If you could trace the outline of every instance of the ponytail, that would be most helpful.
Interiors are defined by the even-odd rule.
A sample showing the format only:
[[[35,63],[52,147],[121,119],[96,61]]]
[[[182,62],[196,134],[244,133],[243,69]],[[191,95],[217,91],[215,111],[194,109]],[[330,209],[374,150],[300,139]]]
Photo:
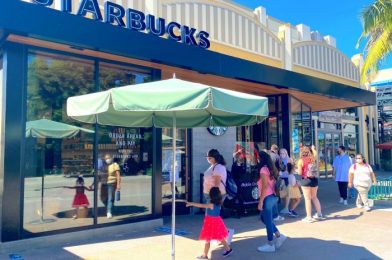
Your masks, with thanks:
[[[226,164],[226,162],[224,158],[220,153],[218,157],[217,163],[222,165],[225,166]]]

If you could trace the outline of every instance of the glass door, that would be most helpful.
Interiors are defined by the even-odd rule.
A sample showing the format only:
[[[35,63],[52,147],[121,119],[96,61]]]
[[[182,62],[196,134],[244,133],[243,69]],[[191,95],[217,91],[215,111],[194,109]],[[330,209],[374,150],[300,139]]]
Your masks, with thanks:
[[[326,168],[327,162],[326,164],[325,143],[325,135],[323,132],[319,132],[318,135],[318,144],[319,166],[319,170],[320,176],[323,175],[327,176],[326,175]]]

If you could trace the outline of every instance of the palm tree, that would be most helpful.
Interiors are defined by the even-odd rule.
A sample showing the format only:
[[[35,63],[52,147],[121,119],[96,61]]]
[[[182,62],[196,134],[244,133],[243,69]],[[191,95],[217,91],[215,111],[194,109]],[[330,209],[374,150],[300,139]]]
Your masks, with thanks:
[[[392,47],[392,0],[376,0],[373,4],[364,8],[360,15],[363,26],[363,31],[358,41],[357,46],[358,48],[360,41],[364,38],[368,39],[364,50],[365,56],[365,60],[361,72],[361,82],[366,82],[368,79],[368,75],[377,71],[379,64],[391,53]]]

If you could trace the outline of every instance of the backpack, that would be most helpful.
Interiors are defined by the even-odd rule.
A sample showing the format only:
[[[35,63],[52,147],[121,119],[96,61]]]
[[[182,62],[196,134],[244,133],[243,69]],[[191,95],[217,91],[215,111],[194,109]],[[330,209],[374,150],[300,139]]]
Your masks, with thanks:
[[[236,182],[235,182],[233,177],[230,171],[226,169],[227,176],[226,180],[226,184],[222,179],[221,182],[224,186],[226,190],[226,192],[229,196],[233,198],[234,197],[237,195],[238,189]],[[214,171],[216,165],[215,165],[212,170]]]
[[[281,198],[287,197],[287,188],[284,180],[280,177],[277,178],[275,185],[275,195],[278,197],[283,197]]]
[[[312,162],[310,163],[309,163],[307,168],[306,177],[314,177],[318,178],[319,177],[319,173],[316,162]]]
[[[229,196],[234,197],[237,195],[238,189],[236,182],[235,182],[233,177],[230,171],[226,170],[227,174],[226,183],[223,183],[223,181],[221,181],[225,187],[226,188],[226,192]]]

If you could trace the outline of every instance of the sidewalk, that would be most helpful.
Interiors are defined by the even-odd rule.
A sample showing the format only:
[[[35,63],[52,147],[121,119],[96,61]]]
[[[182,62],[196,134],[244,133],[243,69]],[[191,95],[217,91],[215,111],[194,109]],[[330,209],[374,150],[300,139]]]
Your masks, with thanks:
[[[377,207],[369,213],[356,208],[352,198],[349,206],[338,205],[338,188],[333,180],[320,180],[319,198],[323,207],[323,213],[328,216],[327,220],[309,224],[303,223],[299,219],[288,219],[277,224],[280,231],[289,237],[281,249],[274,253],[260,253],[255,249],[266,241],[266,232],[264,226],[259,220],[257,215],[248,216],[239,219],[233,218],[225,219],[226,226],[235,228],[236,232],[232,245],[235,251],[228,259],[246,260],[251,259],[392,259],[392,207],[388,208]],[[169,234],[156,231],[152,226],[150,231],[145,232],[127,233],[126,229],[123,233],[109,234],[105,237],[94,237],[87,240],[75,240],[63,245],[59,245],[34,249],[30,248],[0,255],[0,259],[10,259],[8,254],[13,253],[20,255],[24,260],[37,259],[104,259],[115,260],[142,259],[146,260],[155,259],[171,259],[171,238]],[[201,254],[204,243],[197,240],[204,216],[196,215],[194,216],[177,216],[177,228],[190,233],[185,236],[176,236],[176,258],[181,260],[192,259]],[[222,249],[214,243],[211,248],[212,259],[223,259],[221,255]],[[301,202],[298,212],[304,216],[304,207]],[[165,219],[165,225],[170,226],[170,218]]]

